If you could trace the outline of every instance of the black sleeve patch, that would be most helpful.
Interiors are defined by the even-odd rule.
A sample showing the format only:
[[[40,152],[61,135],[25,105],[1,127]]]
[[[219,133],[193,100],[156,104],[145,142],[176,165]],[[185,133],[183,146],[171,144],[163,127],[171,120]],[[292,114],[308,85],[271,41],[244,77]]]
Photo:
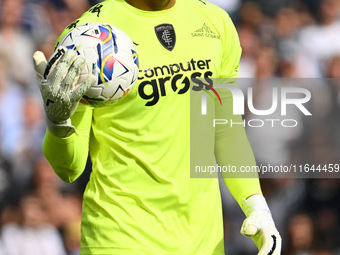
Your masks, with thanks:
[[[103,4],[99,4],[101,3],[97,4],[90,8],[88,12],[93,13],[97,13],[97,17],[101,16],[100,15],[101,9],[103,6]]]
[[[77,25],[79,23],[79,19],[78,19],[74,21],[68,26],[67,27],[68,30],[74,29]]]

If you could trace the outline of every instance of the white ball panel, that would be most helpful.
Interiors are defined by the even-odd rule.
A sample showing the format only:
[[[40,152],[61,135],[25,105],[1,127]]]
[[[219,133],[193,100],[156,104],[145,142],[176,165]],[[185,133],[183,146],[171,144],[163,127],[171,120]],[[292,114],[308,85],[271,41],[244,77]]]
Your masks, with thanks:
[[[138,74],[138,65],[135,63],[133,54],[136,50],[132,41],[124,32],[114,26],[98,23],[90,23],[78,26],[67,34],[61,42],[60,45],[66,46],[67,48],[77,50],[78,54],[82,56],[86,59],[86,67],[81,71],[80,80],[86,79],[88,73],[93,74],[98,79],[98,83],[89,89],[86,95],[86,100],[96,106],[104,106],[120,100],[129,88],[130,90],[134,84],[132,80],[136,78]],[[119,50],[115,53],[115,47]],[[101,52],[97,53],[100,48]],[[112,37],[108,40],[108,36]]]

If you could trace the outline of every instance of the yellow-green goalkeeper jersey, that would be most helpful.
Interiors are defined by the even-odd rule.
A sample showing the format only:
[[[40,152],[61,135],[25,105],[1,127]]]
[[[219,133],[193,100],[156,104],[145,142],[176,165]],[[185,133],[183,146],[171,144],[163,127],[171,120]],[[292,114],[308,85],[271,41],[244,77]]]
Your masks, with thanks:
[[[190,178],[190,92],[186,82],[191,78],[237,77],[241,49],[235,28],[226,12],[212,4],[199,0],[177,0],[174,6],[167,10],[151,12],[136,9],[122,0],[108,0],[94,6],[81,17],[68,26],[60,38],[77,25],[92,22],[100,22],[112,24],[127,33],[136,45],[140,63],[140,69],[137,83],[126,97],[111,106],[100,108],[95,108],[81,103],[71,120],[77,132],[67,138],[57,138],[47,131],[43,145],[44,153],[58,175],[67,182],[73,181],[82,173],[89,152],[92,163],[92,172],[83,197],[83,209],[81,231],[81,254],[134,255],[224,255],[223,227],[221,201],[217,178]],[[261,192],[256,179],[246,181],[234,179],[227,185],[238,202],[244,197]],[[223,134],[215,139],[220,142],[215,149],[222,159],[225,153],[223,149],[224,139],[228,136]],[[239,142],[247,148],[240,153],[251,161],[253,157],[246,138]]]

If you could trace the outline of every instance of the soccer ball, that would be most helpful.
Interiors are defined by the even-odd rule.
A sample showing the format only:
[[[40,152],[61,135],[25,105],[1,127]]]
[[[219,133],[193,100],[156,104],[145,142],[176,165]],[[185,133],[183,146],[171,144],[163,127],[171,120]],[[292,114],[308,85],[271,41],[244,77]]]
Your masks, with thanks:
[[[116,102],[128,94],[137,80],[139,68],[139,61],[136,49],[131,39],[121,30],[109,24],[97,23],[88,23],[75,28],[65,35],[58,45],[77,51],[78,55],[83,56],[86,61],[86,66],[80,75],[80,79],[85,79],[90,72],[96,76],[98,82],[88,90],[82,98],[81,102],[90,104],[96,107],[106,106]]]

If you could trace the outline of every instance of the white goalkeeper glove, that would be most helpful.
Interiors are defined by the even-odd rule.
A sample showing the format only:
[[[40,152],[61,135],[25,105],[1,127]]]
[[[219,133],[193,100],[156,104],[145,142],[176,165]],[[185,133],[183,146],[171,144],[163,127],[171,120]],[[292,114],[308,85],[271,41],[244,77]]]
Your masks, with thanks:
[[[281,255],[281,243],[282,241],[279,233],[276,228],[269,209],[265,199],[262,195],[254,195],[246,199],[242,199],[242,204],[241,206],[244,212],[247,217],[244,221],[241,230],[241,234],[247,237],[251,237],[258,248],[259,252],[258,255]]]
[[[47,60],[42,52],[38,51],[33,55],[34,66],[37,73],[37,77],[38,83],[43,100],[46,116],[47,126],[50,132],[56,136],[64,138],[69,136],[75,132],[75,129],[71,122],[70,118],[76,109],[81,98],[91,86],[95,84],[96,80],[94,76],[90,74],[84,81],[80,81],[80,73],[85,64],[85,59],[77,55],[77,53],[73,50],[69,50],[64,47],[58,47],[47,63]]]

